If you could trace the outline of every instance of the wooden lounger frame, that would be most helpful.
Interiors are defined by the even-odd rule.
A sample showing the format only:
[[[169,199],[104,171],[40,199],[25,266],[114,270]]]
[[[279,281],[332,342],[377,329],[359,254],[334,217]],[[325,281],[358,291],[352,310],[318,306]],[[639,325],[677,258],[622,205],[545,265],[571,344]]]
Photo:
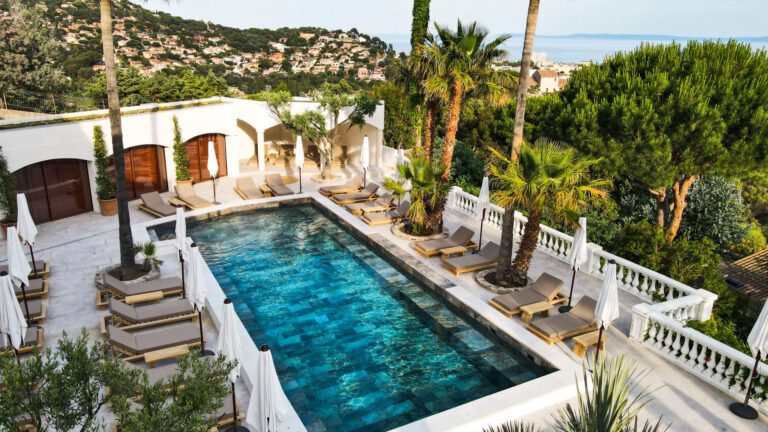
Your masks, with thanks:
[[[184,205],[184,207],[194,210],[206,208],[214,206],[213,202],[208,202],[204,205],[198,206],[194,206],[189,203],[179,196],[175,195],[173,198]]]
[[[173,215],[164,215],[156,211],[155,211],[148,207],[143,204],[139,204],[138,207],[139,209],[144,211],[158,218],[167,217]],[[169,203],[169,205],[173,205]]]
[[[108,324],[110,324],[123,330],[135,330],[153,327],[173,323],[189,320],[197,320],[199,314],[195,312],[190,312],[190,313],[178,315],[161,319],[147,321],[136,323],[129,321],[115,315],[109,314],[100,316],[100,329],[102,334],[106,334]]]
[[[510,318],[522,312],[518,309],[513,311],[509,311],[503,306],[495,302],[492,298],[489,303],[492,307],[501,313]],[[549,303],[554,306],[559,304],[563,304],[567,302],[568,298],[561,293],[558,292],[553,299]]]
[[[46,298],[49,292],[49,283],[47,279],[43,279],[43,290],[33,293],[26,292],[26,299],[42,298]],[[20,293],[15,296],[19,300],[23,299],[23,295]]]
[[[387,225],[395,223],[402,221],[405,217],[398,217],[382,219],[374,220],[368,219],[365,214],[365,213],[359,217],[368,225],[371,226]]]
[[[330,197],[331,201],[338,205],[343,206],[347,204],[363,203],[364,202],[373,201],[379,198],[377,194],[373,193],[370,197],[358,199],[348,199],[341,201],[337,199],[336,195]]]
[[[234,187],[233,189],[236,194],[241,198],[244,200],[248,200],[251,199],[247,197],[238,187]]]
[[[24,345],[16,351],[20,354],[23,354],[31,352],[35,350],[41,351],[43,347],[44,337],[44,331],[43,327],[37,326],[37,338],[35,344],[29,345]],[[0,354],[9,354],[13,355],[13,349],[9,347],[1,351],[0,350]]]
[[[421,247],[420,242],[416,242],[413,247],[414,250],[422,256],[426,258],[430,258],[434,256],[442,254],[442,250],[448,248],[443,248],[430,251],[425,250]],[[478,244],[471,240],[463,245],[460,245],[471,251],[477,248]]]
[[[119,358],[125,361],[136,361],[144,358],[145,353],[138,354],[125,350],[118,346],[108,342],[109,347],[113,350],[114,357]],[[199,340],[192,343],[182,343],[168,348],[180,347],[185,346],[188,348],[193,348],[197,347],[201,345]]]
[[[345,209],[349,212],[354,215],[361,215],[368,212],[372,213],[388,211],[394,208],[391,202],[388,204],[369,208],[361,209],[351,210],[345,206]]]
[[[477,271],[492,268],[497,265],[498,259],[494,260],[493,262],[471,266],[466,267],[452,268],[445,262],[445,258],[442,261],[442,266],[451,273],[458,276],[464,273]]]
[[[134,304],[152,301],[158,301],[164,298],[183,294],[183,288],[179,287],[178,289],[166,291],[159,290],[130,296],[123,298],[123,296],[105,285],[106,288],[98,290],[96,294],[96,306],[101,309],[105,308],[108,305],[110,297],[117,299],[124,299],[127,304]]]
[[[544,341],[549,345],[551,345],[559,341],[564,340],[587,333],[597,330],[597,326],[594,324],[588,327],[567,333],[564,335],[558,335],[552,338],[548,337],[549,336],[543,334],[534,328],[530,324],[526,327],[529,331]]]
[[[32,279],[39,279],[37,278],[47,279],[50,274],[51,269],[50,268],[50,264],[48,261],[44,261],[44,264],[42,269],[37,268],[39,269],[35,275],[34,268],[30,271],[29,278]]]

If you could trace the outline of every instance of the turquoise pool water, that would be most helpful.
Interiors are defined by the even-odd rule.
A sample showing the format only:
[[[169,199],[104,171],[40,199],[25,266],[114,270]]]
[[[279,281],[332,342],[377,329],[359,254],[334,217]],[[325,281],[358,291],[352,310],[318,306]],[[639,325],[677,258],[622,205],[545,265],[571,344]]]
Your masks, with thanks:
[[[497,341],[467,323],[464,319],[311,205],[301,205],[233,214],[210,220],[188,223],[188,233],[198,243],[205,258],[226,294],[233,300],[238,314],[256,343],[270,345],[282,384],[288,397],[309,431],[385,431],[499,391],[543,375],[546,371],[518,352],[505,348]]]

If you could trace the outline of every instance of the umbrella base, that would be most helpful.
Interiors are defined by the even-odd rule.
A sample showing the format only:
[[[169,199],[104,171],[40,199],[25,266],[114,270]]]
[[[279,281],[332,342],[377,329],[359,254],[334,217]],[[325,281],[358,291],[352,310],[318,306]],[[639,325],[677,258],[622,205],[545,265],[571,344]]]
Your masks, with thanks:
[[[748,405],[741,403],[732,403],[729,407],[731,412],[736,415],[742,418],[746,419],[753,420],[758,418],[758,414],[757,410]]]
[[[565,305],[558,307],[558,311],[561,313],[565,313],[569,312],[572,308],[572,306]]]
[[[203,356],[215,356],[216,354],[215,352],[206,349],[201,351],[200,354],[201,358]]]

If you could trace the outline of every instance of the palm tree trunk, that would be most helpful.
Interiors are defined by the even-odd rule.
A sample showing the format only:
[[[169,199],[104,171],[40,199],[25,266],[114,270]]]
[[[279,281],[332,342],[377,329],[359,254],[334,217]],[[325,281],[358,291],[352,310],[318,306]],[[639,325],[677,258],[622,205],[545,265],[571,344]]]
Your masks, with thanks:
[[[445,172],[442,179],[445,183],[450,179],[452,158],[455,146],[460,114],[461,105],[463,94],[460,84],[454,82],[449,101],[448,117],[446,127],[445,137],[442,156]]]
[[[128,202],[125,173],[125,167],[121,121],[120,105],[118,93],[113,38],[111,0],[100,0],[102,43],[106,77],[108,105],[114,161],[115,165],[116,193],[118,212],[120,258],[121,272],[125,278],[135,266]]]
[[[499,258],[497,263],[495,280],[498,285],[507,286],[511,286],[512,264],[514,242],[514,204],[512,204],[505,209],[502,221],[502,232],[501,236]]]
[[[514,164],[519,155],[523,140],[523,131],[524,127],[527,98],[528,84],[528,79],[536,29],[540,0],[530,0],[529,4],[526,27],[522,55],[520,72],[517,93],[515,122],[513,132],[512,150],[511,159]]]
[[[430,161],[432,160],[435,128],[436,128],[437,101],[429,100],[426,105],[424,120],[424,146],[425,154]]]
[[[684,211],[687,205],[686,198],[690,190],[690,188],[696,180],[697,176],[690,176],[676,179],[673,185],[674,202],[674,206],[672,210],[672,217],[666,231],[665,236],[667,243],[671,243],[676,238],[682,219]]]
[[[514,286],[523,286],[527,285],[527,273],[535,250],[538,242],[538,237],[540,230],[541,209],[535,209],[530,212],[527,223],[526,221],[524,232],[520,242],[520,247],[513,263],[513,273],[511,277]]]

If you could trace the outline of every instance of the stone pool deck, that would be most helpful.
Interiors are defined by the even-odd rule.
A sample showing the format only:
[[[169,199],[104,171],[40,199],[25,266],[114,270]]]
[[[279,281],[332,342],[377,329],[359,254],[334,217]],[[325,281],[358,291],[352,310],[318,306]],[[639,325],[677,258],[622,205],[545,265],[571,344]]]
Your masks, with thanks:
[[[36,257],[49,260],[53,266],[50,280],[51,288],[48,300],[48,318],[44,324],[47,347],[52,347],[63,332],[75,335],[83,326],[95,337],[99,337],[99,316],[105,312],[96,308],[93,277],[97,270],[118,263],[117,218],[90,213],[39,225],[38,241],[35,247]],[[637,362],[639,367],[649,372],[644,384],[654,390],[650,403],[642,410],[642,417],[654,420],[661,416],[664,423],[671,423],[671,431],[768,431],[768,422],[765,416],[751,422],[742,420],[732,415],[727,407],[734,399],[646,349],[628,338],[632,306],[643,301],[623,290],[620,294],[621,318],[608,331],[609,341],[606,349],[610,355],[627,354]],[[370,228],[346,212],[335,212],[346,222],[366,230],[399,247],[401,252],[420,262],[442,278],[485,303],[494,295],[477,284],[471,274],[455,277],[442,269],[438,258],[427,260],[414,253],[408,243],[392,235],[388,227]],[[570,270],[566,264],[545,254],[536,252],[529,275],[534,278],[546,271],[565,280],[567,291],[570,280]],[[597,297],[601,284],[600,279],[580,273],[577,278],[574,300],[586,295]],[[484,313],[503,325],[505,331],[525,337],[531,336],[519,319],[507,319],[492,310]],[[217,182],[217,200],[223,203],[242,202],[233,191],[234,178],[224,177]],[[582,360],[572,354],[570,343],[558,343],[552,347],[560,361],[571,361],[574,372],[580,369]],[[551,415],[557,413],[556,407],[525,414],[524,418],[549,430],[553,422]],[[446,227],[453,230],[461,222],[478,231],[477,220],[467,220],[466,216],[448,212],[445,217]],[[136,201],[130,204],[132,223],[148,221],[154,218],[139,210]],[[216,348],[216,328],[210,318],[204,320],[209,348]],[[178,265],[172,256],[165,256],[164,274],[178,274]],[[205,197],[212,197],[211,182],[194,185],[199,194]],[[500,233],[496,229],[486,226],[483,241],[498,240]],[[238,397],[244,408],[250,395],[243,385],[238,385]],[[304,193],[313,193],[317,187],[306,175],[304,179]],[[301,425],[282,424],[280,430],[301,430]],[[594,353],[590,349],[587,358],[590,362]],[[255,182],[262,182],[262,176],[256,175]],[[324,199],[318,195],[316,199],[323,204]],[[104,412],[105,418],[110,419],[110,413]]]

